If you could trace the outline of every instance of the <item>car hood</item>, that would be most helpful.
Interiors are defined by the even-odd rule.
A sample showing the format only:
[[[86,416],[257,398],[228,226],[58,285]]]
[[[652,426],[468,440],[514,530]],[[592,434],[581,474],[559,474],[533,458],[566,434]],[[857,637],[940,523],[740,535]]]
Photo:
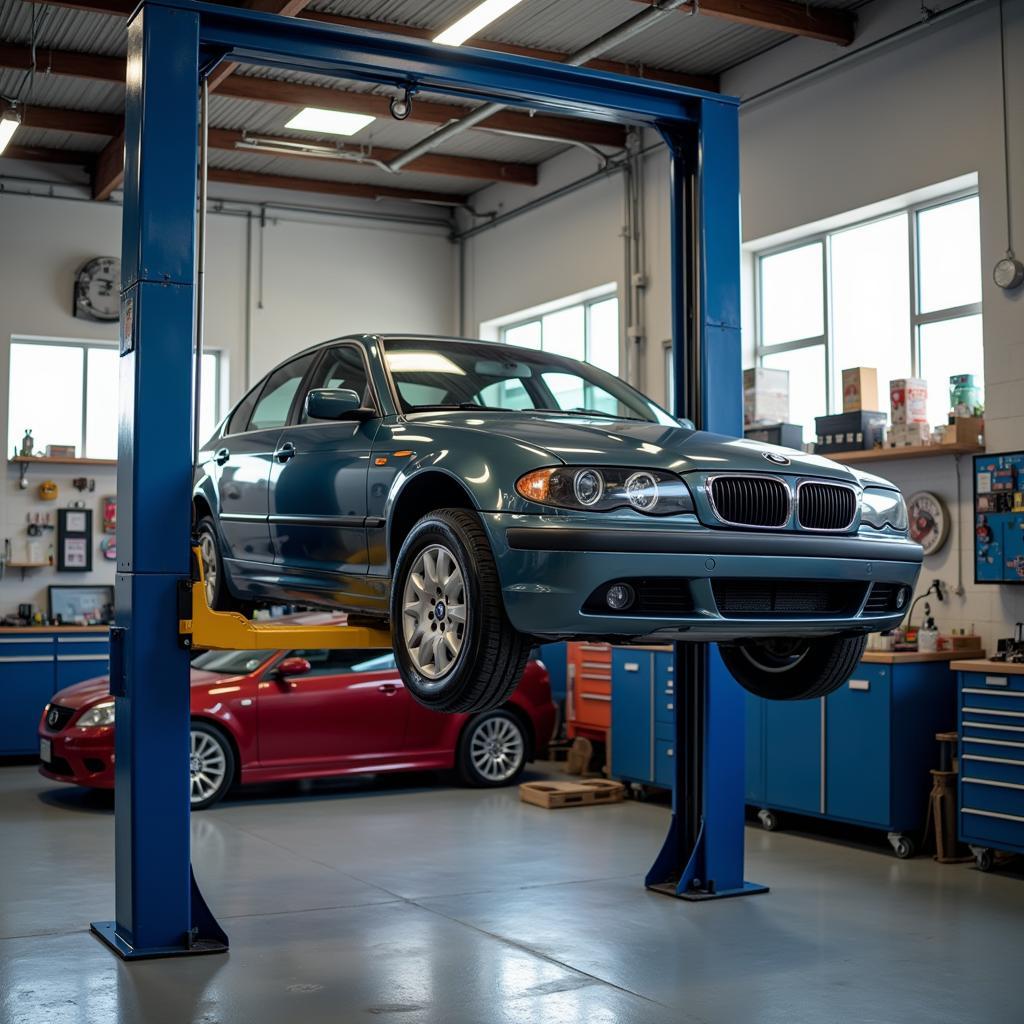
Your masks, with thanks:
[[[110,696],[109,676],[100,676],[80,682],[57,692],[51,699],[51,703],[71,708],[81,709],[102,701]],[[245,676],[227,676],[223,674],[192,669],[190,683],[193,688],[205,686],[215,682],[228,684],[242,680]]]
[[[665,469],[680,473],[696,471],[765,472],[786,472],[798,475],[810,475],[857,483],[859,476],[846,467],[819,456],[746,439],[647,422],[580,415],[571,416],[541,413],[491,413],[475,411],[462,413],[447,412],[433,420],[449,427],[460,426],[494,435],[502,435],[523,444],[544,449],[558,460],[577,466],[590,463]],[[788,463],[778,465],[764,457],[769,454],[789,459]]]

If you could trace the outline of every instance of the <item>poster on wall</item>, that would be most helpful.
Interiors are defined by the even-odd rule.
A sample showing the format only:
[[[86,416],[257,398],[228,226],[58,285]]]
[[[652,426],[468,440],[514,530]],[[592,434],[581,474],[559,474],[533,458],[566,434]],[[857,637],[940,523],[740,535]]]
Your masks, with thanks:
[[[72,509],[59,509],[58,516],[57,572],[87,572],[92,570],[92,510]]]
[[[1024,452],[992,454],[974,456],[975,578],[975,583],[1024,583]]]

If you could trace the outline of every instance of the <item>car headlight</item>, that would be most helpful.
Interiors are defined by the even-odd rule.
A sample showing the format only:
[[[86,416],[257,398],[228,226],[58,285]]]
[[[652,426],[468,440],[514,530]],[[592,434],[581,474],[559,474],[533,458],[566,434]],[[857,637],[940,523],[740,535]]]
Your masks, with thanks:
[[[113,725],[115,720],[115,702],[111,700],[99,704],[85,712],[79,719],[76,725],[81,728],[87,728],[107,726]]]
[[[582,511],[610,511],[621,508],[630,508],[649,515],[669,515],[694,511],[692,497],[684,481],[674,474],[658,470],[611,467],[577,467],[568,466],[534,470],[517,480],[516,490],[519,495],[532,502]]]
[[[908,517],[906,505],[900,492],[887,489],[865,489],[862,496],[861,511],[861,523],[880,529],[886,526],[905,533],[908,528]]]

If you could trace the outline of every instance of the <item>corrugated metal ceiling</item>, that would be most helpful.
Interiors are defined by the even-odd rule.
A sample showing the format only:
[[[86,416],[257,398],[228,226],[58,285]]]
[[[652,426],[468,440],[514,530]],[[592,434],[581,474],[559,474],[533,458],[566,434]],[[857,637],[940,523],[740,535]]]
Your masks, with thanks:
[[[116,113],[123,109],[123,85],[45,74],[47,48],[115,56],[125,53],[126,35],[124,18],[20,0],[0,0],[0,41],[26,45],[36,35],[39,64],[31,95],[32,105]],[[707,16],[691,17],[681,13],[666,16],[660,24],[607,54],[610,59],[699,74],[716,74],[788,38],[783,34]],[[485,30],[483,39],[571,53],[637,13],[640,8],[633,0],[525,0]],[[409,172],[394,176],[371,166],[319,160],[301,160],[242,152],[214,151],[210,162],[216,167],[431,190],[446,193],[471,192],[487,183],[480,180]],[[311,0],[310,9],[439,32],[473,6],[476,0]],[[537,164],[564,150],[563,143],[474,130],[455,137],[445,144],[443,154]],[[283,125],[300,108],[213,95],[210,120],[215,127],[325,141],[307,133],[289,131]],[[346,143],[402,150],[431,133],[433,125],[380,118]],[[19,144],[90,151],[100,150],[107,140],[101,136],[23,128],[18,133]],[[245,75],[350,91],[389,93],[380,86],[266,68],[246,67],[239,70]],[[0,93],[25,98],[26,74],[21,70],[0,69]],[[813,0],[821,7],[855,9],[866,0]],[[471,105],[459,98],[421,94],[420,98],[462,107]]]

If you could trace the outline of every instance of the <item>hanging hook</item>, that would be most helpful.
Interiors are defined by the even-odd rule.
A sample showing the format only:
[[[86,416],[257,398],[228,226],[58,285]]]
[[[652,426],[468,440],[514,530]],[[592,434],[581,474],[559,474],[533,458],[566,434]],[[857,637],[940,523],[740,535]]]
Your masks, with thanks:
[[[415,87],[410,85],[406,85],[402,97],[392,97],[389,104],[389,109],[392,117],[398,120],[404,120],[408,118],[412,111],[412,97],[416,91]]]

